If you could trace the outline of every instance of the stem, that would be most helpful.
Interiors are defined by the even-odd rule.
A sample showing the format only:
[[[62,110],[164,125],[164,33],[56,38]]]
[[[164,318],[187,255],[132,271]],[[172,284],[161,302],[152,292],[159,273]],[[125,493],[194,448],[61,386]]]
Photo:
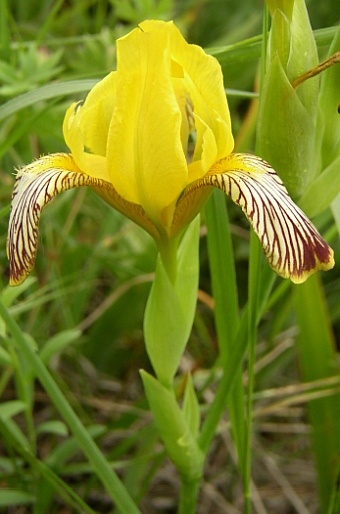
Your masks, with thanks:
[[[335,64],[340,63],[340,52],[337,52],[329,58],[324,61],[317,66],[309,70],[301,75],[291,82],[292,88],[296,89],[308,79],[312,78],[316,76],[331,66]]]
[[[197,499],[199,491],[200,479],[187,481],[186,479],[182,477],[179,504],[178,514],[195,514],[197,505]]]
[[[172,284],[175,284],[177,273],[177,253],[179,241],[179,236],[173,239],[169,239],[165,237],[158,243],[159,251],[160,255],[165,269]]]
[[[8,348],[9,350],[15,371],[18,394],[20,398],[25,404],[25,409],[24,413],[26,422],[26,427],[28,439],[30,445],[30,449],[33,454],[36,454],[36,439],[35,430],[32,412],[33,399],[32,394],[33,384],[34,376],[28,383],[28,379],[24,375],[23,370],[13,346]]]
[[[19,326],[10,315],[0,300],[0,315],[15,340],[15,342],[21,349],[34,371],[39,380],[57,409],[71,430],[84,454],[85,454],[92,465],[96,474],[119,509],[122,514],[140,514],[139,510],[116,474],[99,449],[87,430],[82,424],[59,388],[51,375],[37,354],[32,350]]]

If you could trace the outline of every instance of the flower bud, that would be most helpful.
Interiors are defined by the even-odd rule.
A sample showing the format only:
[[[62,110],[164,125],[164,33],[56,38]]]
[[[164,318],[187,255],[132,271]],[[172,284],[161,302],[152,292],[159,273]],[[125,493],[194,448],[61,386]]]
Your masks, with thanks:
[[[268,45],[267,68],[262,87],[258,124],[258,138],[261,154],[276,170],[285,184],[292,198],[299,198],[310,181],[313,174],[313,156],[317,108],[318,86],[318,78],[308,79],[295,89],[291,83],[308,70],[316,66],[318,62],[317,51],[304,0],[286,1],[268,0],[268,5],[272,15],[272,23]]]

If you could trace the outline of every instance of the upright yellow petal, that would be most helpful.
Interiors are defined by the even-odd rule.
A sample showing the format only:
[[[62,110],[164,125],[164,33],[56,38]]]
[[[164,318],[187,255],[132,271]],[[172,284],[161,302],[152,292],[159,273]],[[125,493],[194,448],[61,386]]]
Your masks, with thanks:
[[[88,175],[108,181],[109,177],[107,173],[106,156],[107,139],[109,127],[113,112],[116,97],[115,78],[115,73],[112,72],[97,84],[89,93],[84,102],[79,102],[71,105],[66,114],[63,127],[65,141],[70,149],[75,160],[79,168]]]
[[[197,134],[197,141],[193,161],[202,159],[202,177],[215,161],[231,153],[234,143],[231,128],[231,123],[228,105],[223,85],[223,77],[220,65],[216,59],[206,54],[202,48],[196,45],[188,44],[174,24],[169,24],[171,35],[171,48],[172,56],[182,67],[184,71],[184,85],[190,97],[193,107],[194,118],[198,117],[202,122],[197,124],[196,128]],[[200,143],[206,138],[206,127],[210,128],[214,136],[216,147],[214,158],[210,157],[211,148],[208,142],[205,146]],[[151,22],[144,22],[141,26],[146,26]],[[208,158],[205,154],[210,154]]]
[[[135,29],[125,37],[117,41],[117,102],[109,133],[107,152],[108,169],[112,183],[121,196],[132,202],[140,204],[155,223],[166,228],[171,223],[172,209],[165,209],[173,204],[187,184],[187,164],[181,141],[181,127],[182,117],[172,82],[169,35],[168,24],[152,25],[153,30],[149,31],[149,26]]]
[[[216,160],[226,156],[232,151],[233,145],[229,111],[223,85],[223,79],[220,66],[214,58],[205,54],[202,48],[187,43],[172,22],[154,21],[144,21],[139,27],[117,42],[117,71],[110,74],[93,88],[83,104],[76,104],[70,108],[66,115],[64,126],[65,139],[79,168],[88,175],[110,181],[115,189],[126,201],[139,204],[164,236],[169,236],[176,203],[188,185],[206,174]],[[194,151],[189,145],[192,132],[195,140]]]

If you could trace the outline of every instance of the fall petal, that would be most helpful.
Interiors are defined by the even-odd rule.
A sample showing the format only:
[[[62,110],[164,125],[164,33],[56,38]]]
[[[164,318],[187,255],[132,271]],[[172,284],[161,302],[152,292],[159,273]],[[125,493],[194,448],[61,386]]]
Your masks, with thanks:
[[[282,277],[289,278],[296,283],[302,283],[312,274],[318,270],[328,270],[334,266],[333,251],[322,238],[315,227],[300,209],[294,204],[280,178],[269,164],[256,156],[245,154],[233,154],[219,161],[213,166],[208,175],[196,182],[188,189],[183,198],[202,186],[214,186],[224,191],[242,209],[260,240],[267,260],[271,267]]]
[[[71,155],[67,154],[53,154],[41,158],[20,170],[14,187],[9,224],[7,243],[7,251],[10,264],[10,285],[17,285],[23,282],[33,268],[37,251],[38,235],[38,228],[41,212],[46,205],[58,194],[69,189],[82,186],[89,186],[114,207],[138,223],[157,239],[157,231],[139,205],[131,204],[120,198],[111,184],[100,179],[88,176],[80,171]]]

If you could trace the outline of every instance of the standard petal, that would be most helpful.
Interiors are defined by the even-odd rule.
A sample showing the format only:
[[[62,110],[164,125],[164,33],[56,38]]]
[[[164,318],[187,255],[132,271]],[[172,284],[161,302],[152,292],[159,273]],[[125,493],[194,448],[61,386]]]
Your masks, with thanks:
[[[85,136],[81,122],[82,116],[82,108],[80,103],[74,103],[69,108],[66,113],[63,126],[64,137],[67,145],[71,151],[74,159],[78,167],[88,175],[106,180],[108,180],[106,160],[105,156],[91,153],[89,151],[85,151],[86,147]]]
[[[66,114],[63,126],[64,138],[79,168],[89,175],[109,181],[109,176],[107,175],[106,154],[108,133],[116,99],[116,72],[111,72],[92,89],[87,96],[84,102],[78,102],[71,105]]]
[[[10,285],[18,285],[23,282],[33,268],[37,251],[38,233],[38,227],[42,209],[59,193],[72,188],[83,186],[89,186],[96,192],[108,203],[140,225],[157,239],[158,233],[139,205],[131,204],[120,197],[111,184],[100,179],[88,176],[80,171],[71,155],[67,154],[53,154],[41,158],[20,170],[14,186],[9,224],[7,244],[7,252],[10,263]]]
[[[181,132],[182,114],[178,105],[172,81],[169,34],[162,24],[158,29],[147,31],[142,23],[142,28],[135,29],[125,37],[117,41],[117,101],[109,133],[107,155],[108,169],[112,183],[121,196],[132,202],[139,203],[154,221],[165,228],[171,223],[172,215],[170,210],[165,217],[164,210],[175,201],[187,184],[187,164],[181,140]]]
[[[280,178],[269,164],[256,156],[245,154],[232,154],[226,158],[218,161],[204,178],[197,181],[187,190],[182,200],[197,189],[203,186],[214,186],[224,191],[237,204],[241,207],[261,242],[264,253],[270,266],[282,277],[289,278],[295,283],[302,283],[312,274],[318,270],[328,270],[334,266],[333,252],[304,213],[294,204]]]
[[[205,53],[201,47],[187,43],[176,26],[169,22],[169,30],[171,34],[171,50],[172,58],[180,64],[184,71],[184,84],[192,103],[194,114],[204,122],[197,126],[197,141],[203,141],[206,125],[212,130],[215,140],[216,149],[214,162],[232,152],[234,144],[231,128],[230,114],[223,84],[223,77],[220,65],[215,58]],[[212,151],[208,145],[203,146],[196,144],[193,160],[202,159],[209,162],[209,156],[204,154]],[[202,166],[202,177],[209,169]]]

